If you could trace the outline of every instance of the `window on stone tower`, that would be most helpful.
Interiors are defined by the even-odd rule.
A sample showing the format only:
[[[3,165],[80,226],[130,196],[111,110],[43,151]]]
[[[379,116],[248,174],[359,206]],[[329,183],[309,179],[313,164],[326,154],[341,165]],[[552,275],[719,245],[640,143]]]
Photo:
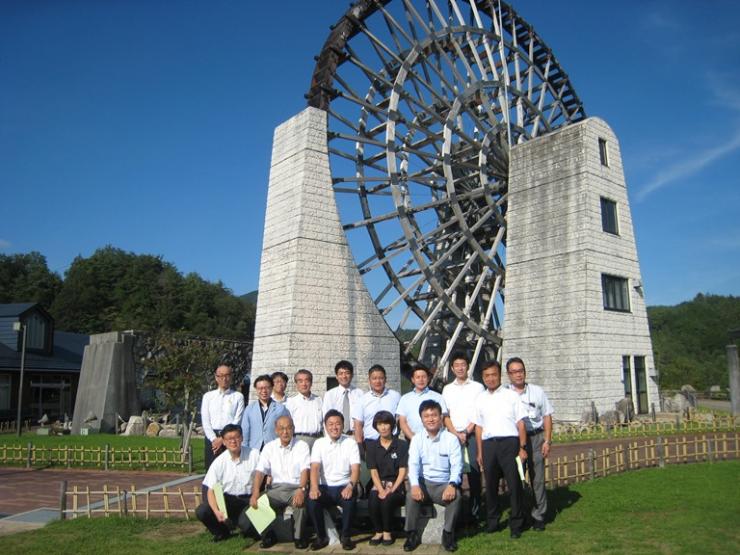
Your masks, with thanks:
[[[602,282],[603,304],[605,310],[609,310],[625,312],[629,312],[630,308],[628,284],[628,280],[624,278],[606,274],[602,274]]]
[[[615,201],[602,197],[600,198],[601,208],[602,230],[615,235],[619,235],[617,212],[617,205]]]
[[[600,138],[598,140],[599,149],[600,161],[603,166],[609,166],[608,153],[608,147],[606,139]]]

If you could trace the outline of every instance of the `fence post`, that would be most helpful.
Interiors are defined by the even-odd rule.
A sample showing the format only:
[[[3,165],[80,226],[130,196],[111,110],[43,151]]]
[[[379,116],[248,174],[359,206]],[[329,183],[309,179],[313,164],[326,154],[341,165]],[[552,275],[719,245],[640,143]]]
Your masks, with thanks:
[[[590,448],[588,455],[588,469],[590,480],[593,480],[595,477],[595,452],[593,448]]]
[[[27,448],[26,468],[31,468],[32,452],[32,443],[28,441]]]
[[[665,466],[664,448],[662,435],[661,437],[660,434],[657,438],[656,448],[658,457],[658,466],[663,469]]]
[[[60,520],[65,520],[66,514],[66,493],[67,481],[65,480],[61,482],[60,495]]]
[[[651,404],[651,408],[652,418],[653,422],[656,422],[656,413],[655,404],[653,401]]]
[[[123,493],[123,503],[122,507],[123,511],[123,516],[126,517],[128,516],[127,497],[127,492],[124,488]],[[120,504],[120,499],[119,502]]]
[[[712,436],[706,437],[705,435],[707,450],[707,457],[709,462],[712,463],[714,462],[713,450],[712,445]]]
[[[107,442],[105,445],[104,458],[104,469],[106,472],[109,468],[109,454],[110,446]]]
[[[193,451],[192,444],[188,446],[188,460],[187,458],[188,466],[188,473],[191,474],[193,473]]]

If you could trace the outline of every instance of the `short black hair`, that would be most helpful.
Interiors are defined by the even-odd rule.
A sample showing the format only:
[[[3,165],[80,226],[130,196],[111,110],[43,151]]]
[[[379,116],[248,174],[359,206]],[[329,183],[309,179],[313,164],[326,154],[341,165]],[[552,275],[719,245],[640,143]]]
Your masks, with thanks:
[[[390,412],[386,410],[381,410],[375,414],[373,419],[372,426],[377,432],[377,425],[380,423],[385,423],[395,427],[395,419],[394,415]]]
[[[340,369],[344,369],[349,370],[350,374],[354,375],[354,368],[351,362],[350,362],[346,360],[341,360],[336,363],[336,364],[334,368],[335,375]]]
[[[430,369],[425,366],[421,364],[417,364],[412,367],[411,373],[411,377],[413,377],[416,372],[422,370],[420,371],[424,371],[427,375],[430,379],[432,374],[430,370]]]
[[[242,430],[240,425],[234,424],[226,424],[222,429],[219,436],[224,437],[227,433],[232,432],[238,432],[241,437],[243,435]]]
[[[271,387],[275,386],[273,380],[271,376],[267,374],[264,374],[259,376],[254,380],[253,384],[255,389],[256,389],[258,383],[260,382],[267,381]]]
[[[496,367],[498,370],[500,375],[501,373],[501,365],[498,361],[494,360],[488,360],[483,362],[481,366],[481,373],[487,369],[492,367]]]
[[[308,376],[312,384],[313,380],[313,375],[311,371],[307,369],[299,369],[296,373],[294,377],[294,381],[297,381],[297,377],[302,374]]]
[[[278,377],[283,379],[286,383],[287,385],[288,380],[288,376],[284,372],[278,371],[271,373],[271,377],[273,381]]]
[[[324,424],[326,424],[329,418],[334,417],[340,417],[342,421],[343,424],[344,422],[344,415],[339,411],[335,409],[330,409],[324,416]]]
[[[368,376],[374,372],[379,371],[377,372],[382,372],[384,376],[387,376],[385,368],[381,365],[380,364],[376,364],[372,366],[371,366],[368,372]]]
[[[434,410],[438,411],[441,416],[442,412],[442,409],[440,404],[436,401],[431,399],[427,399],[420,404],[419,409],[419,415],[421,416],[424,411],[429,410]]]
[[[457,360],[464,360],[469,366],[470,362],[467,356],[464,352],[460,351],[455,351],[451,356],[449,360],[451,364],[455,362]]]
[[[510,364],[515,363],[520,363],[525,371],[526,373],[526,367],[522,359],[518,357],[512,357],[508,359],[506,363],[506,368],[508,372]]]

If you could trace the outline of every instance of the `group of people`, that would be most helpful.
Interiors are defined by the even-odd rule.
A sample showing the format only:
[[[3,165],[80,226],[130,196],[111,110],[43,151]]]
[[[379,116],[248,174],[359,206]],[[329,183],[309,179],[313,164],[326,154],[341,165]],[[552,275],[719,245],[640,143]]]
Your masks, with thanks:
[[[378,364],[368,370],[369,391],[364,392],[353,384],[354,369],[350,361],[340,360],[334,369],[338,385],[321,397],[312,393],[313,375],[309,370],[299,370],[294,377],[297,394],[286,398],[287,375],[281,372],[257,376],[253,383],[257,399],[245,407],[243,395],[231,389],[232,369],[221,365],[215,372],[218,389],[205,393],[201,410],[205,440],[207,474],[203,480],[204,500],[195,513],[218,541],[229,537],[231,524],[236,524],[245,536],[251,532],[245,509],[256,506],[263,492],[274,510],[292,507],[295,548],[308,548],[305,524],[310,517],[316,536],[310,547],[316,551],[330,544],[323,509],[342,507],[341,545],[346,551],[355,548],[350,529],[358,496],[364,489],[374,530],[370,545],[393,545],[392,520],[399,506],[406,505],[404,551],[414,551],[421,543],[419,524],[421,505],[434,503],[445,507],[442,546],[449,552],[457,550],[455,527],[461,511],[461,488],[463,472],[467,474],[470,496],[468,517],[476,522],[485,516],[488,533],[502,530],[498,485],[503,476],[511,497],[510,537],[519,538],[526,524],[523,489],[517,465],[517,456],[527,468],[534,495],[531,517],[533,530],[544,530],[547,505],[544,483],[544,463],[551,446],[553,409],[543,389],[527,382],[524,361],[513,357],[505,364],[510,384],[503,386],[501,365],[495,360],[481,364],[483,385],[469,377],[469,361],[463,353],[454,353],[450,360],[455,379],[444,387],[442,394],[429,388],[431,373],[425,366],[415,366],[411,375],[413,390],[403,395],[386,387],[386,370]],[[260,547],[267,548],[277,543],[276,533],[269,527],[262,533]],[[222,487],[226,511],[220,511],[214,487]],[[363,460],[369,470],[370,482],[359,484]],[[484,516],[481,502],[482,476],[486,480]]]

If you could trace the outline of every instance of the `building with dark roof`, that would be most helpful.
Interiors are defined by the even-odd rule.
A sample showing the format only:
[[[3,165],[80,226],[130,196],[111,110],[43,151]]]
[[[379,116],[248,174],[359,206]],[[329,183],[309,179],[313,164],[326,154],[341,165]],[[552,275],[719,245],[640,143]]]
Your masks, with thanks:
[[[22,418],[36,420],[46,413],[52,419],[63,419],[65,414],[72,416],[85,346],[89,343],[89,335],[55,331],[53,318],[41,305],[34,303],[0,304],[0,418],[13,420],[16,416],[22,352],[23,332],[13,329],[16,321],[27,328],[22,407]]]

